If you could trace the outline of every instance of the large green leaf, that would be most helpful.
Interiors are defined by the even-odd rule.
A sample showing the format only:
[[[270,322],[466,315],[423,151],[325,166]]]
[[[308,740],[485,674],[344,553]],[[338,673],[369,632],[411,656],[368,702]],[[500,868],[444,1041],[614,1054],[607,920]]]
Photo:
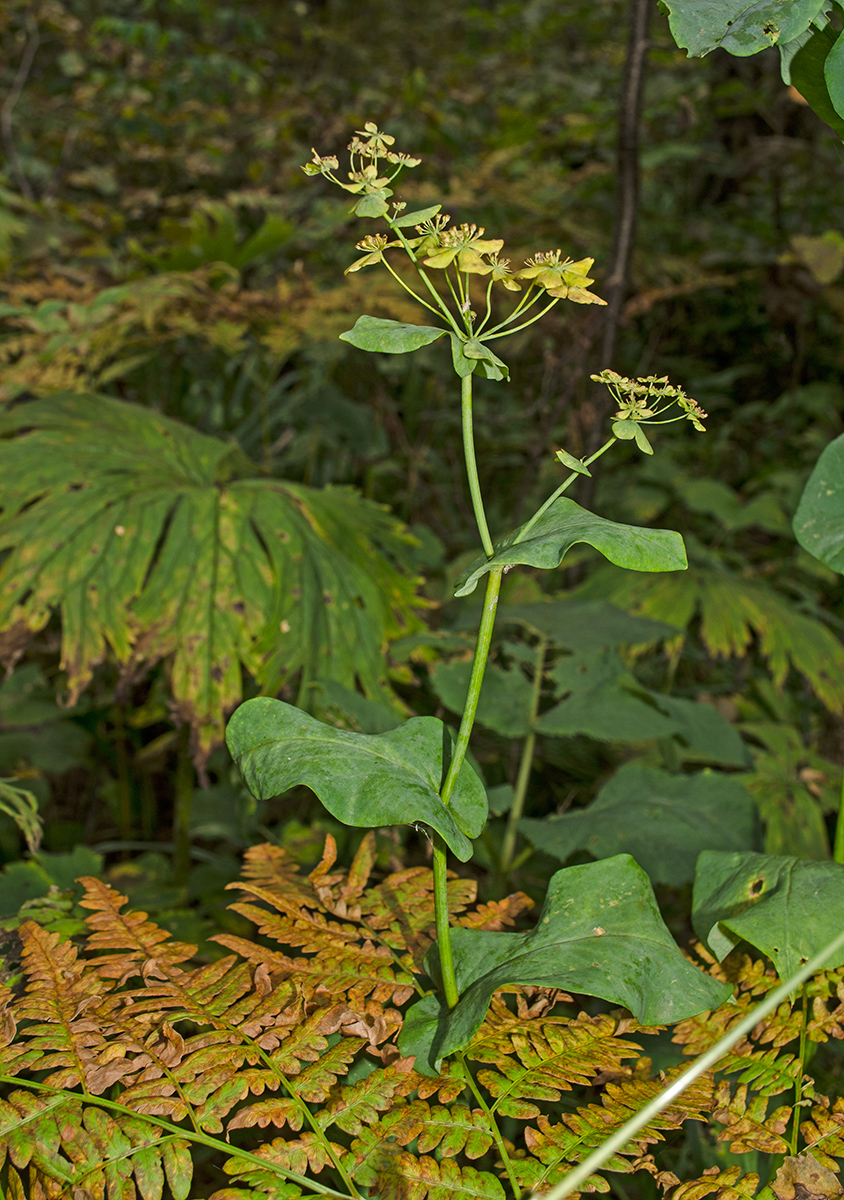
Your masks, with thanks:
[[[825,23],[819,18],[817,23],[788,43],[780,46],[781,72],[784,82],[792,84],[814,110],[840,137],[844,137],[844,120],[837,110],[841,98],[842,74],[840,58],[840,36],[829,23]]]
[[[653,882],[681,886],[694,880],[696,859],[701,849],[734,850],[754,850],[760,848],[760,831],[754,802],[742,785],[727,775],[704,772],[693,775],[677,775],[631,763],[621,767],[588,808],[541,820],[526,818],[518,826],[536,848],[564,862],[576,851],[585,850],[599,860],[622,852],[631,855],[648,874]]]
[[[688,50],[689,56],[702,56],[719,46],[738,56],[748,56],[779,43],[790,41],[806,30],[824,6],[825,0],[735,0],[661,0],[668,12],[671,32],[678,45]]]
[[[728,766],[743,767],[751,765],[752,759],[746,744],[737,730],[713,705],[651,691],[647,693],[656,706],[676,723],[676,728],[673,736],[682,743],[685,759],[700,762],[712,762]]]
[[[519,605],[502,605],[498,607],[497,620],[499,627],[507,623],[518,623],[537,633],[543,634],[558,647],[577,648],[642,644],[677,636],[681,631],[674,626],[665,623],[631,615],[606,601],[576,601],[566,599]]]
[[[395,354],[411,352],[431,343],[446,334],[447,329],[406,323],[363,315],[358,318],[352,329],[340,335],[340,339],[358,348],[368,351]]]
[[[521,539],[523,527],[518,528],[495,544],[495,552],[491,559],[480,558],[462,573],[455,584],[455,596],[464,596],[473,592],[482,576],[495,566],[526,565],[548,570],[559,566],[568,550],[577,543],[590,544],[612,563],[631,570],[654,572],[683,570],[688,566],[682,536],[674,531],[652,530],[616,523],[592,514],[568,498],[562,497],[553,503],[531,527],[529,533]]]
[[[471,838],[479,836],[487,817],[486,790],[468,762],[463,764],[448,808],[438,795],[448,762],[443,760],[449,734],[441,722],[433,717],[413,718],[397,728],[374,736],[335,729],[278,700],[262,697],[247,701],[236,711],[228,725],[226,742],[250,790],[258,799],[267,799],[301,783],[311,788],[331,814],[347,825],[369,827],[422,822],[439,832],[455,855],[464,862],[472,856]]]
[[[720,961],[743,939],[770,957],[782,979],[786,979],[840,933],[844,908],[844,865],[755,853],[704,851],[699,857],[693,895],[693,923],[696,931]],[[844,964],[844,949],[826,965],[831,968]]]
[[[557,988],[595,996],[626,1007],[644,1024],[670,1023],[722,1004],[731,989],[701,973],[684,958],[661,919],[647,875],[627,854],[603,861],[561,870],[553,875],[536,927],[524,933],[501,933],[455,928],[452,932],[454,963],[460,999],[453,1010],[447,1009],[432,995],[410,1009],[398,1043],[404,1054],[417,1054],[417,1069],[434,1069],[435,1061],[467,1044],[481,1024],[495,989],[511,984]],[[430,974],[438,976],[436,947],[425,961]]]
[[[619,741],[638,741],[672,736],[681,727],[674,718],[663,713],[653,701],[650,695],[627,670],[616,650],[608,647],[576,649],[558,662],[549,673],[560,702],[540,716],[535,724],[538,732],[555,736],[574,736],[583,734],[597,739]]]
[[[490,663],[486,668],[476,718],[478,722],[504,737],[520,738],[529,734],[533,691],[532,684],[517,666],[503,668]],[[455,661],[436,665],[431,672],[432,684],[437,695],[444,705],[454,713],[462,713],[467,694],[472,664],[466,661]]]
[[[801,545],[823,563],[837,572],[844,574],[844,435],[840,435],[824,449],[808,480],[800,500],[794,520],[794,532]]]
[[[301,672],[303,686],[319,675],[388,699],[383,646],[412,617],[413,581],[395,566],[405,553],[401,528],[382,510],[345,489],[317,490],[276,480],[249,478],[254,469],[234,445],[195,432],[153,411],[109,398],[72,394],[18,405],[0,419],[0,550],[8,552],[0,568],[0,657],[10,664],[57,608],[62,617],[62,660],[71,700],[79,695],[110,648],[128,678],[160,659],[169,659],[174,709],[193,726],[199,761],[223,738],[224,715],[241,699],[241,665],[271,691],[294,672]]]

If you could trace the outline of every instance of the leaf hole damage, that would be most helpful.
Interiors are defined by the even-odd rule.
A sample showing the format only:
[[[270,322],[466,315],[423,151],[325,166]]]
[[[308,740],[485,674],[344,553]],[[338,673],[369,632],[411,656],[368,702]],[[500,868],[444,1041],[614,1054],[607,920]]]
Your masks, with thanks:
[[[764,878],[759,878],[751,882],[749,889],[749,895],[753,898],[759,897],[764,889]]]

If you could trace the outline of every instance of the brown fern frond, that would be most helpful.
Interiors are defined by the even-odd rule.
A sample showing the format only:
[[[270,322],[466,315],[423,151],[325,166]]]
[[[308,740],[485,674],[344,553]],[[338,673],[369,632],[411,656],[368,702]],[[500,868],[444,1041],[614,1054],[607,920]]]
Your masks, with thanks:
[[[668,1189],[665,1193],[665,1200],[700,1200],[716,1192],[716,1200],[747,1200],[756,1195],[759,1184],[759,1176],[753,1172],[742,1175],[740,1166],[734,1165],[723,1170],[716,1166],[706,1169],[698,1179],[682,1182],[667,1173],[657,1177]]]
[[[665,1078],[647,1080],[632,1078],[608,1083],[599,1104],[581,1105],[575,1112],[564,1114],[557,1125],[544,1115],[539,1117],[536,1128],[528,1126],[524,1132],[527,1151],[545,1167],[539,1183],[550,1185],[558,1181],[572,1164],[580,1161],[659,1093],[677,1072],[673,1072]],[[676,1102],[669,1105],[606,1163],[606,1170],[627,1173],[642,1167],[647,1145],[663,1140],[661,1131],[680,1128],[685,1121],[703,1119],[711,1108],[712,1088],[710,1079],[702,1078],[693,1082]]]
[[[359,1134],[364,1127],[376,1124],[379,1120],[379,1114],[387,1111],[413,1090],[416,1077],[409,1064],[412,1060],[400,1059],[379,1070],[373,1072],[355,1084],[334,1088],[320,1114],[320,1125],[326,1129],[333,1125],[350,1134]]]
[[[825,1166],[832,1170],[839,1170],[835,1158],[844,1157],[844,1098],[838,1096],[833,1105],[826,1097],[818,1097],[818,1102],[813,1105],[810,1118],[800,1124],[800,1130],[805,1142],[805,1149]]]
[[[534,901],[524,893],[518,892],[501,899],[479,904],[470,912],[458,917],[455,924],[472,929],[496,931],[512,926],[518,917],[534,907]]]
[[[591,1082],[599,1072],[622,1073],[623,1060],[642,1056],[641,1046],[618,1036],[620,1024],[618,1017],[606,1014],[593,1017],[581,1012],[576,1019],[546,1015],[533,1021],[515,1020],[505,1006],[495,1006],[465,1053],[473,1060],[494,1064],[495,1070],[481,1069],[477,1080],[486,1087],[493,1099],[493,1111],[505,1116],[534,1120],[541,1111],[532,1101],[558,1101],[562,1092]]]
[[[299,866],[286,850],[268,843],[248,847],[244,854],[241,875],[243,880],[278,895],[287,895],[297,899],[304,904],[314,904],[316,897],[313,886],[308,878],[302,874]]]
[[[470,1166],[461,1166],[448,1157],[439,1162],[428,1155],[415,1155],[403,1150],[389,1165],[389,1169],[379,1173],[376,1186],[381,1200],[422,1200],[426,1197],[434,1200],[505,1200],[505,1192],[498,1178],[488,1171],[480,1171]]]
[[[94,963],[101,977],[124,982],[136,974],[144,979],[154,978],[169,979],[179,976],[178,967],[196,954],[196,946],[175,942],[169,933],[153,923],[143,911],[123,913],[128,899],[99,879],[84,876],[80,881],[86,890],[79,904],[92,911],[85,921],[89,928],[88,949],[92,951],[116,951],[111,954],[102,953]]]
[[[748,1087],[744,1084],[738,1086],[733,1093],[728,1080],[722,1080],[716,1088],[716,1100],[713,1112],[714,1119],[726,1127],[718,1133],[718,1140],[728,1142],[732,1153],[742,1153],[754,1150],[772,1154],[788,1153],[788,1143],[780,1135],[786,1130],[793,1110],[791,1106],[782,1106],[771,1113],[767,1113],[769,1097],[763,1094],[748,1097]]]
[[[448,1106],[431,1106],[420,1099],[393,1110],[381,1124],[384,1133],[404,1147],[415,1141],[417,1154],[426,1154],[439,1147],[441,1157],[448,1158],[463,1153],[470,1159],[480,1158],[491,1147],[493,1141],[488,1120],[482,1110],[456,1104]]]

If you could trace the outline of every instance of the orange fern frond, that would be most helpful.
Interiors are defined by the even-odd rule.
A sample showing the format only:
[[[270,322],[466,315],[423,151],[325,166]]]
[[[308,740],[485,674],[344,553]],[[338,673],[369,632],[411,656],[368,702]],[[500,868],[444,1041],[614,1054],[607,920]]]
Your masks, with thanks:
[[[717,1087],[716,1102],[713,1113],[714,1119],[726,1127],[718,1133],[718,1141],[729,1142],[732,1153],[744,1153],[750,1151],[777,1154],[787,1154],[789,1147],[785,1139],[780,1136],[786,1130],[793,1110],[791,1106],[782,1106],[771,1113],[767,1113],[769,1097],[765,1095],[756,1095],[748,1098],[748,1085],[739,1085],[733,1093],[728,1080],[722,1080]]]

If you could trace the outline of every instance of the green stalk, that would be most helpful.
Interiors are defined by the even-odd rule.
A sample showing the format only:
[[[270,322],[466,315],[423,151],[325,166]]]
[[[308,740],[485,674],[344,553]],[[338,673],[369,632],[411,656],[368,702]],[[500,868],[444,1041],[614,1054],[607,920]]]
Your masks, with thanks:
[[[536,523],[547,510],[580,475],[580,472],[572,472],[544,503],[522,528],[518,535],[514,540],[513,544],[519,544],[525,538]],[[590,457],[584,461],[584,465],[589,466],[604,453],[618,440],[613,436]]]
[[[844,776],[843,774],[839,810],[836,825],[833,852],[833,861],[840,864],[844,862]]]
[[[532,727],[523,746],[515,789],[514,800],[509,814],[501,850],[499,872],[505,878],[511,871],[517,836],[517,826],[522,814],[535,752],[536,738],[535,732]],[[535,671],[529,718],[531,728],[535,722],[539,705],[547,644],[547,639],[544,634],[538,642],[536,650]]]
[[[805,983],[801,991],[802,1009],[801,1026],[799,1042],[799,1055],[800,1070],[795,1082],[795,1092],[793,1118],[790,1140],[790,1156],[796,1156],[798,1151],[799,1128],[802,1113],[803,1083],[806,1068],[807,1032],[809,1009],[809,1003]]]
[[[504,1139],[499,1129],[494,1114],[477,1085],[464,1054],[460,1052],[458,1056],[463,1070],[464,1077],[476,1101],[486,1116],[490,1131],[508,1177],[515,1198],[519,1197],[521,1192]]]
[[[503,568],[493,568],[489,574],[483,609],[467,696],[456,741],[447,773],[440,794],[444,804],[448,806],[461,768],[464,762],[477,709],[485,669],[488,658],[503,573]],[[455,1007],[459,996],[453,962],[447,899],[447,855],[445,845],[439,835],[434,833],[433,867],[436,928],[444,994],[449,1007]]]
[[[474,445],[472,403],[472,374],[463,377],[461,381],[461,402],[464,455],[468,480],[474,513],[484,551],[488,558],[493,558],[494,550],[487,523],[479,482]]]

